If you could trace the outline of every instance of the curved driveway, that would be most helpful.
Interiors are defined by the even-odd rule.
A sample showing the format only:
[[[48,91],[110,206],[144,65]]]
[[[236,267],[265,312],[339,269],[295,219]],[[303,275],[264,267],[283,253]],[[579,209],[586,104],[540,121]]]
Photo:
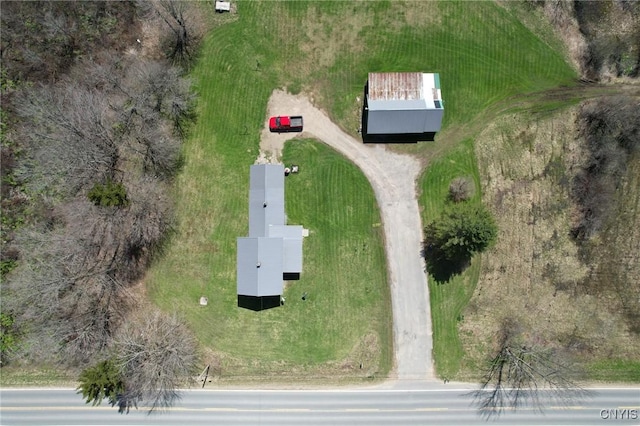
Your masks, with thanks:
[[[411,156],[398,154],[386,150],[385,145],[366,145],[345,133],[329,119],[327,115],[312,105],[307,98],[301,95],[291,95],[281,91],[274,91],[268,105],[268,115],[304,115],[304,133],[314,136],[343,154],[360,168],[371,183],[380,209],[385,235],[385,241],[393,310],[394,342],[397,380],[424,380],[433,379],[432,356],[432,331],[428,289],[424,262],[421,255],[422,227],[416,195],[416,180],[420,171],[419,162]],[[277,134],[270,133],[266,124],[261,136],[261,155],[257,162],[278,161],[284,142],[299,134]]]

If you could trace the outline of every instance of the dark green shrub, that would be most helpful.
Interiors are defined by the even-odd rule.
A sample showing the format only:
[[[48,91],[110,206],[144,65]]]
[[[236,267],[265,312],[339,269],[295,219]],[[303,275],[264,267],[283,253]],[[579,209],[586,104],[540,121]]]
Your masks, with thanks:
[[[122,183],[115,183],[109,179],[105,184],[96,184],[88,194],[88,199],[98,206],[124,207],[128,205],[126,189]]]
[[[119,399],[124,392],[125,388],[120,371],[112,360],[106,360],[84,370],[83,370],[79,378],[80,385],[77,389],[77,393],[82,394],[83,399],[95,406],[100,404],[103,399],[107,399],[110,405],[113,406],[119,402]]]
[[[439,282],[447,282],[454,275],[461,273],[469,264],[474,254],[482,252],[494,244],[497,237],[498,229],[494,219],[490,212],[483,205],[467,202],[459,202],[448,206],[440,217],[427,224],[425,228],[424,255],[429,273]]]

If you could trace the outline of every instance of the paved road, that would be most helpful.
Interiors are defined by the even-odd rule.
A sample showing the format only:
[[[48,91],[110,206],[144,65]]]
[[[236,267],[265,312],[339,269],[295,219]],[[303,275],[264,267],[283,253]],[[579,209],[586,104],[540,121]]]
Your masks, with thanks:
[[[272,425],[284,426],[345,425],[486,425],[487,423],[470,404],[469,388],[447,389],[430,390],[373,389],[312,391],[284,391],[208,390],[183,392],[183,400],[168,412],[149,415],[142,409],[123,415],[118,414],[116,409],[106,405],[95,407],[85,404],[73,389],[40,390],[0,390],[0,424],[5,425],[205,425],[245,425],[249,426]],[[592,391],[592,396],[569,407],[550,407],[543,414],[531,409],[506,413],[488,424],[537,425],[640,424],[640,388],[630,389],[597,389]],[[616,413],[619,419],[611,418]]]
[[[416,195],[416,180],[420,171],[420,164],[415,158],[387,151],[383,145],[366,145],[345,133],[329,119],[327,115],[313,106],[305,96],[294,96],[281,91],[274,91],[268,105],[269,115],[304,115],[305,134],[314,136],[343,154],[359,167],[372,185],[381,213],[384,230],[392,303],[394,330],[395,370],[398,380],[418,380],[433,379],[432,356],[432,331],[428,289],[424,261],[421,256],[422,227]],[[261,139],[261,149],[272,154],[271,161],[277,160],[285,140],[298,136],[294,134],[271,134],[266,124]]]

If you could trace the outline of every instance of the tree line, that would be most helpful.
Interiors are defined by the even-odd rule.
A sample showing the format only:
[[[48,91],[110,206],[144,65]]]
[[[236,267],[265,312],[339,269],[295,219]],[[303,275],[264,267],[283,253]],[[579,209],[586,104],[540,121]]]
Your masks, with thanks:
[[[2,2],[2,309],[2,365],[42,363],[72,369],[112,367],[117,371],[118,405],[127,409],[142,402],[158,409],[176,400],[175,387],[191,374],[197,359],[195,339],[177,317],[146,307],[133,288],[170,236],[174,221],[170,187],[182,164],[181,145],[195,119],[195,96],[185,72],[191,66],[202,33],[196,3],[173,1],[126,2],[15,2]],[[142,51],[140,39],[143,24],[160,34],[154,49]],[[133,315],[141,306],[148,315]]]

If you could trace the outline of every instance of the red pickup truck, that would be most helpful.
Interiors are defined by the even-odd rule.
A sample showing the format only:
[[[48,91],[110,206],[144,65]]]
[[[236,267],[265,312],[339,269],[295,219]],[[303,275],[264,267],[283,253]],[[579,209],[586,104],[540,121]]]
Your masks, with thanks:
[[[270,118],[269,123],[269,128],[271,132],[301,132],[303,129],[303,116],[276,116]]]

